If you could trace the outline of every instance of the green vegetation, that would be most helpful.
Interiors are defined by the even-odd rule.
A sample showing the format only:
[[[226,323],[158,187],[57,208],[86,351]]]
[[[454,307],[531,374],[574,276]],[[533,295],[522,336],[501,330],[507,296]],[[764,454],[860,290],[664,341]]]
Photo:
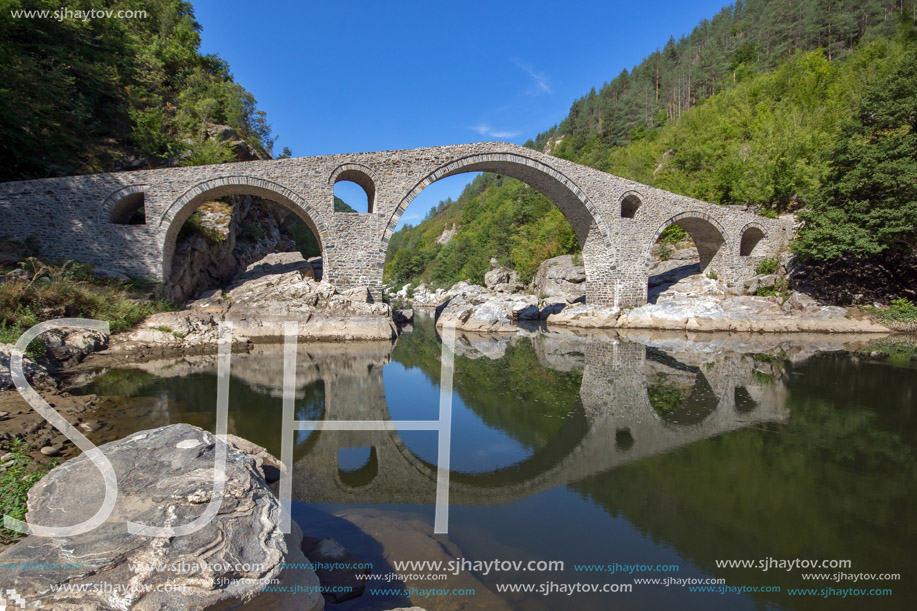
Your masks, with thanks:
[[[0,342],[14,343],[24,331],[40,322],[61,317],[80,317],[108,321],[113,334],[131,328],[147,316],[156,312],[173,310],[174,306],[167,302],[148,299],[150,283],[138,280],[126,285],[114,281],[94,279],[90,266],[72,261],[48,263],[29,256],[21,265],[28,275],[26,279],[0,281]],[[28,356],[37,359],[44,355],[44,346],[37,339],[29,345]]]
[[[917,249],[917,45],[893,64],[894,68],[871,85],[860,100],[852,117],[844,123],[837,143],[830,149],[831,169],[814,203],[800,215],[805,224],[793,249],[803,257],[826,260],[851,254],[857,257],[868,257],[894,250],[912,253]]]
[[[482,284],[484,275],[491,267],[490,260],[493,256],[499,263],[515,269],[523,283],[531,279],[541,262],[550,257],[578,252],[579,246],[575,235],[558,209],[544,196],[524,183],[490,174],[483,174],[467,186],[457,201],[443,203],[418,227],[407,226],[392,235],[387,258],[384,280],[398,284],[412,280],[447,286],[461,280]],[[444,245],[436,242],[445,231],[458,228],[456,236]]]
[[[526,144],[554,155],[667,190],[721,204],[751,205],[766,217],[800,209],[804,222],[796,253],[823,258],[845,253],[861,256],[893,247],[913,251],[917,243],[917,136],[913,128],[917,96],[917,50],[912,21],[917,2],[843,1],[832,3],[750,0],[723,9],[711,20],[703,20],[688,37],[670,41],[634,68],[574,103],[566,120]],[[545,222],[537,216],[503,227],[495,244],[482,224],[494,220],[488,214],[465,220],[461,210],[468,203],[465,194],[455,202],[444,202],[419,227],[401,229],[391,241],[385,279],[399,283],[411,280],[444,284],[460,280],[479,282],[492,255],[527,279],[543,258],[578,250],[577,243],[552,245],[550,236],[540,236],[533,228]],[[513,198],[492,191],[519,189],[512,181],[476,180],[474,196],[487,207]],[[445,249],[434,240],[454,223],[458,231]],[[677,239],[663,239],[657,252],[666,259]],[[557,236],[566,221],[558,216]]]
[[[0,471],[0,515],[8,515],[14,519],[24,520],[27,509],[27,495],[32,486],[52,468],[57,464],[54,458],[49,465],[42,465],[35,463],[29,454],[29,448],[20,438],[15,438],[10,442],[8,455],[3,463],[3,467]],[[0,544],[6,545],[25,535],[0,526]]]
[[[668,418],[682,406],[690,394],[668,380],[668,376],[663,373],[657,375],[654,380],[647,384],[647,392],[651,406],[658,415],[664,419]]]
[[[214,125],[229,125],[241,140],[260,153],[268,153],[273,142],[264,113],[258,110],[253,96],[233,80],[227,63],[217,56],[199,53],[201,26],[195,21],[191,3],[174,0],[143,2],[135,0],[82,0],[78,9],[144,10],[147,17],[131,19],[12,19],[10,9],[58,9],[61,5],[44,0],[10,0],[2,2],[4,19],[0,19],[0,161],[0,181],[163,165],[216,163],[234,158],[230,136],[223,138],[207,131]]]
[[[778,260],[775,258],[767,258],[758,263],[756,267],[756,274],[772,274],[776,272],[778,268]]]
[[[913,331],[917,329],[917,306],[905,297],[898,297],[891,300],[891,305],[887,308],[880,308],[872,307],[864,308],[867,312],[881,323],[896,329]]]

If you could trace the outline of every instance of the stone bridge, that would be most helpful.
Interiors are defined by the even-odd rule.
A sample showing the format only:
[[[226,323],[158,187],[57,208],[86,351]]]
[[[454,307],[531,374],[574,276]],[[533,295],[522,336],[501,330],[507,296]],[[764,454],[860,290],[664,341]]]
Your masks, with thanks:
[[[784,384],[778,377],[763,380],[752,355],[731,353],[701,354],[690,352],[693,342],[686,342],[687,351],[673,354],[642,344],[613,338],[580,338],[567,334],[539,333],[531,337],[541,366],[559,371],[581,370],[583,374],[577,407],[557,434],[523,462],[487,473],[450,473],[450,501],[457,504],[490,505],[506,504],[708,438],[753,425],[788,420]],[[293,470],[293,496],[310,502],[432,504],[436,495],[437,467],[417,457],[402,440],[397,431],[313,431],[298,450]],[[321,376],[326,390],[322,420],[390,420],[381,367],[354,367],[352,373],[337,368]],[[691,390],[685,402],[671,413],[660,413],[651,403],[650,390],[655,384],[676,382]],[[512,339],[460,334],[454,353],[475,358],[501,357],[501,352],[493,350],[493,343],[510,343]],[[340,448],[371,448],[367,462],[357,470],[343,471],[338,466]]]
[[[382,288],[382,270],[388,242],[402,214],[421,191],[436,180],[461,173],[486,171],[516,178],[544,193],[563,212],[576,234],[583,251],[587,301],[597,304],[640,305],[646,301],[650,249],[662,231],[675,222],[687,231],[697,246],[702,270],[732,284],[754,275],[755,264],[785,247],[793,231],[790,221],[767,218],[733,207],[720,206],[667,192],[515,145],[504,143],[480,143],[429,148],[248,162],[67,177],[0,184],[0,237],[35,240],[45,257],[77,260],[168,283],[172,275],[172,258],[179,229],[197,207],[210,200],[229,195],[252,195],[271,200],[293,211],[311,227],[323,250],[324,280],[342,289],[366,285],[378,298]],[[333,211],[334,184],[340,181],[353,181],[366,191],[369,211],[365,213],[342,213]]]

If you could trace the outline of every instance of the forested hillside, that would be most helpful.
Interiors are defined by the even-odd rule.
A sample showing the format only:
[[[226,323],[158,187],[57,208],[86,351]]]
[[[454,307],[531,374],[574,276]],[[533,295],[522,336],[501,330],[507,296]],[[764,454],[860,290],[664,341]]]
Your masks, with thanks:
[[[802,209],[805,222],[796,251],[810,261],[830,261],[860,257],[887,269],[882,274],[896,274],[888,262],[874,259],[891,256],[899,267],[912,257],[917,226],[917,168],[914,164],[914,109],[904,101],[914,85],[913,67],[917,62],[913,21],[917,2],[799,2],[756,0],[729,6],[681,40],[671,40],[639,65],[574,103],[567,119],[526,144],[530,147],[641,182],[716,203],[749,205],[769,216]],[[388,282],[422,281],[445,284],[461,279],[480,283],[492,257],[516,268],[525,279],[543,258],[578,250],[559,212],[546,199],[514,181],[485,177],[478,178],[457,201],[442,205],[419,227],[400,230],[392,238],[385,275]],[[847,171],[837,169],[845,146],[870,138],[882,140],[891,130],[898,139],[878,144],[869,168],[859,167],[860,181],[843,192],[830,191],[854,165],[847,150]],[[478,220],[491,218],[502,223],[495,240],[481,238],[491,233]],[[455,226],[455,234],[446,245],[436,243],[444,228]],[[870,197],[885,203],[865,221]],[[870,243],[854,226],[869,227],[868,234],[885,236]],[[870,179],[887,171],[894,178],[871,185]],[[895,102],[881,90],[893,90],[906,97]],[[826,240],[840,243],[838,248],[818,247]],[[528,212],[513,213],[521,202]]]
[[[195,21],[191,4],[177,0],[85,0],[69,9],[129,10],[146,12],[135,18],[15,18],[12,11],[39,9],[53,11],[66,8],[49,0],[1,0],[0,29],[0,181],[167,165],[193,165],[267,156],[272,144],[270,129],[253,96],[233,80],[228,64],[218,56],[200,54],[200,25]]]

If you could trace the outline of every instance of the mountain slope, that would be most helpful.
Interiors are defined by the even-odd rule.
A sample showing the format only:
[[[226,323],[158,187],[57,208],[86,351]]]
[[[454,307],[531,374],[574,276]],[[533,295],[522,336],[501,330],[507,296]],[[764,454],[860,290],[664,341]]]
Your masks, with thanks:
[[[157,2],[85,0],[78,4],[81,11],[134,11],[135,18],[101,18],[53,17],[65,7],[43,0],[3,0],[0,24],[0,153],[0,181],[182,164],[193,165],[227,161],[240,156],[267,157],[272,143],[270,129],[253,96],[233,80],[226,62],[217,56],[200,54],[200,29],[189,2],[166,0]],[[48,10],[53,14],[46,18],[22,15],[17,11]]]
[[[602,88],[575,102],[567,119],[527,144],[563,158],[658,187],[721,204],[751,205],[767,216],[799,207],[815,198],[830,168],[830,148],[868,86],[893,70],[915,44],[909,2],[797,3],[758,0],[723,9],[713,20],[702,22],[689,37],[670,43]],[[544,258],[578,250],[578,245],[559,239],[569,228],[552,205],[537,203],[534,214],[514,216],[509,210],[496,212],[501,205],[511,204],[523,187],[510,180],[495,182],[485,175],[475,180],[457,202],[444,202],[419,227],[406,227],[392,235],[385,273],[387,282],[421,281],[444,285],[461,279],[480,283],[492,256],[513,267],[526,279]],[[496,240],[481,238],[489,233],[483,224],[496,218],[511,218]],[[456,229],[448,245],[435,243],[446,227]],[[463,210],[472,205],[474,216]],[[553,228],[543,236],[546,224]]]

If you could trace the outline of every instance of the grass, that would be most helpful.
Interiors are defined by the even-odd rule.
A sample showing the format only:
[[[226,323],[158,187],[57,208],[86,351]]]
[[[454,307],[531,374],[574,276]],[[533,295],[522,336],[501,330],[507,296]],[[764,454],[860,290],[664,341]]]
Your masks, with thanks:
[[[863,357],[870,358],[874,352],[879,352],[883,358],[887,358],[888,363],[899,366],[910,365],[917,362],[917,342],[912,339],[908,341],[897,338],[884,338],[871,342],[865,347],[857,350],[857,354]]]
[[[90,318],[109,322],[112,333],[128,330],[152,313],[175,310],[175,306],[163,300],[152,300],[148,298],[151,282],[136,279],[126,285],[114,280],[101,280],[94,278],[90,265],[70,261],[51,263],[29,257],[18,265],[29,275],[24,280],[0,281],[0,343],[14,343],[25,330],[43,321],[66,317]],[[37,340],[26,350],[30,358],[43,356],[44,348]]]
[[[905,297],[899,297],[891,300],[890,306],[886,308],[867,307],[863,309],[872,317],[879,322],[895,330],[910,332],[917,331],[917,306]]]
[[[4,463],[5,468],[0,474],[0,514],[23,520],[26,513],[28,491],[52,468],[58,463],[54,458],[49,465],[33,464],[34,460],[28,453],[30,448],[22,440],[17,438],[10,443],[10,455]],[[8,544],[13,542],[24,535],[15,531],[0,527],[0,543]]]

